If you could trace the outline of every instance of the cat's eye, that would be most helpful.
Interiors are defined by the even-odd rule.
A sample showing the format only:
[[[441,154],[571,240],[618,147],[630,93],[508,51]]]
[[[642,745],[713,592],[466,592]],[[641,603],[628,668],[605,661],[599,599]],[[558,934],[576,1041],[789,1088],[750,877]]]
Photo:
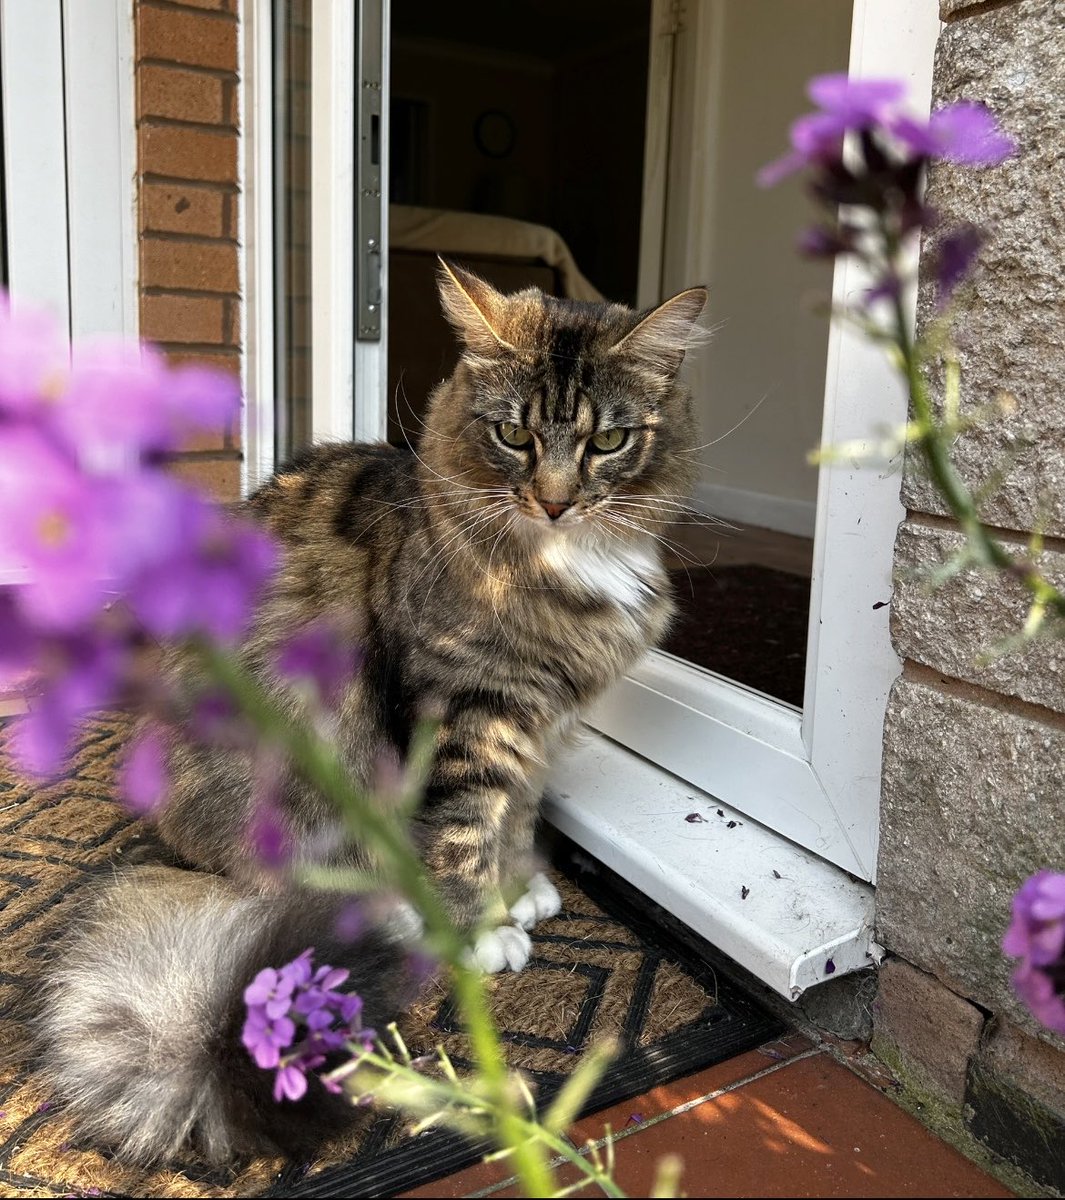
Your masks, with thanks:
[[[589,439],[587,447],[590,451],[597,453],[610,453],[618,450],[626,443],[628,431],[622,428],[614,428],[594,433]]]
[[[506,445],[513,448],[526,449],[532,445],[532,435],[529,430],[510,422],[501,422],[496,425],[496,431],[501,441]]]

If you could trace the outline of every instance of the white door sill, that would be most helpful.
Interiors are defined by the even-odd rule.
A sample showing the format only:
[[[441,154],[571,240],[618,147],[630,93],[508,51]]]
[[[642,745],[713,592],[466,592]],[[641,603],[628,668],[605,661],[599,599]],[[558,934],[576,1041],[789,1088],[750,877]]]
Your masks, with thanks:
[[[547,780],[545,816],[557,828],[785,998],[795,1001],[806,988],[874,964],[882,951],[873,941],[874,888],[589,729],[580,746],[566,752]]]

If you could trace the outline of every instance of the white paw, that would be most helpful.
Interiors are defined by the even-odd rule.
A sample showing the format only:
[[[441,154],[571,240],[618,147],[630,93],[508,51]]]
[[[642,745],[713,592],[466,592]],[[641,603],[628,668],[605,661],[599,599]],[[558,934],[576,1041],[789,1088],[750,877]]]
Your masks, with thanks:
[[[562,901],[557,889],[543,873],[536,873],[529,882],[527,890],[509,910],[516,923],[526,930],[531,930],[539,921],[555,916],[561,911]]]
[[[424,930],[424,920],[411,904],[405,901],[399,901],[394,905],[384,922],[384,929],[391,938],[401,942],[413,942],[419,940]]]
[[[512,971],[521,971],[526,965],[531,954],[532,946],[530,938],[524,930],[514,925],[506,925],[480,933],[467,960],[485,973],[496,973],[508,968]]]

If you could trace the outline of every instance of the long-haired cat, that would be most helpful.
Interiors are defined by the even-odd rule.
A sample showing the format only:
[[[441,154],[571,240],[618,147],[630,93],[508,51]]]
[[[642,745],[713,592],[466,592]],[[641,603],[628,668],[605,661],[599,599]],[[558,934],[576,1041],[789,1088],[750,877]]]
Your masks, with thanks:
[[[655,537],[690,486],[694,419],[677,375],[707,296],[691,288],[648,312],[552,298],[532,288],[506,297],[470,274],[442,263],[439,295],[464,347],[457,369],[433,394],[418,452],[381,445],[319,445],[280,470],[244,506],[284,544],[284,564],[241,651],[245,660],[299,718],[301,701],[273,673],[274,652],[297,628],[326,617],[358,630],[365,661],[339,704],[336,736],[357,783],[372,786],[383,748],[402,758],[420,713],[438,715],[435,756],[413,830],[424,861],[458,922],[479,932],[473,953],[484,970],[522,969],[531,951],[527,929],[559,908],[557,892],[535,867],[533,836],[545,770],[566,727],[664,634],[673,609]],[[326,946],[331,963],[351,968],[353,989],[369,992],[368,1020],[385,1024],[399,999],[401,953],[385,932],[350,947],[331,936],[331,906],[303,895],[281,894],[256,873],[246,834],[253,804],[252,766],[243,756],[194,748],[174,735],[171,746],[172,795],[158,825],[162,837],[181,858],[208,873],[160,868],[130,870],[96,896],[52,972],[41,1030],[47,1074],[86,1134],[139,1162],[160,1161],[190,1146],[214,1162],[254,1145],[305,1146],[309,1124],[285,1126],[269,1100],[269,1077],[242,1060],[237,1038],[242,988],[258,970],[312,945]],[[336,832],[336,813],[294,773],[279,784],[279,800],[293,843],[309,854]],[[336,1102],[321,1089],[289,1111]],[[365,865],[350,839],[333,854]],[[175,654],[170,669],[189,672],[189,662]]]

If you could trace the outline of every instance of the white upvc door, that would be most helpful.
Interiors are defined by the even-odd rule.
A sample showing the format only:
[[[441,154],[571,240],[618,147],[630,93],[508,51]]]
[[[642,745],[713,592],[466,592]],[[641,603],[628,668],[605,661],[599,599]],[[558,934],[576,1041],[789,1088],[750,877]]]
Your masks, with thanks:
[[[132,0],[0,0],[0,89],[3,123],[3,240],[6,253],[6,281],[13,305],[28,304],[49,308],[74,338],[103,332],[137,335],[137,270]],[[17,582],[24,576],[20,564],[0,561],[0,584]]]
[[[888,624],[894,534],[902,516],[897,468],[887,472],[847,465],[820,468],[805,693],[802,712],[669,655],[655,653],[598,707],[591,722],[600,731],[863,880],[875,879],[881,742],[886,696],[900,666],[890,644]],[[829,336],[822,441],[829,444],[872,438],[880,427],[902,424],[906,416],[905,396],[885,356],[834,321]],[[915,108],[928,107],[933,53],[939,25],[934,8],[920,0],[856,0],[853,14],[850,72],[853,77],[901,77],[907,81]],[[666,245],[687,246],[686,270],[691,278],[709,273],[700,226],[711,216],[692,209],[684,227],[666,229]],[[868,286],[853,263],[841,262],[834,273],[833,300],[838,307]],[[699,80],[713,73],[714,38],[696,24],[691,33],[705,43],[707,62]],[[699,6],[697,16],[712,21],[713,6]]]

